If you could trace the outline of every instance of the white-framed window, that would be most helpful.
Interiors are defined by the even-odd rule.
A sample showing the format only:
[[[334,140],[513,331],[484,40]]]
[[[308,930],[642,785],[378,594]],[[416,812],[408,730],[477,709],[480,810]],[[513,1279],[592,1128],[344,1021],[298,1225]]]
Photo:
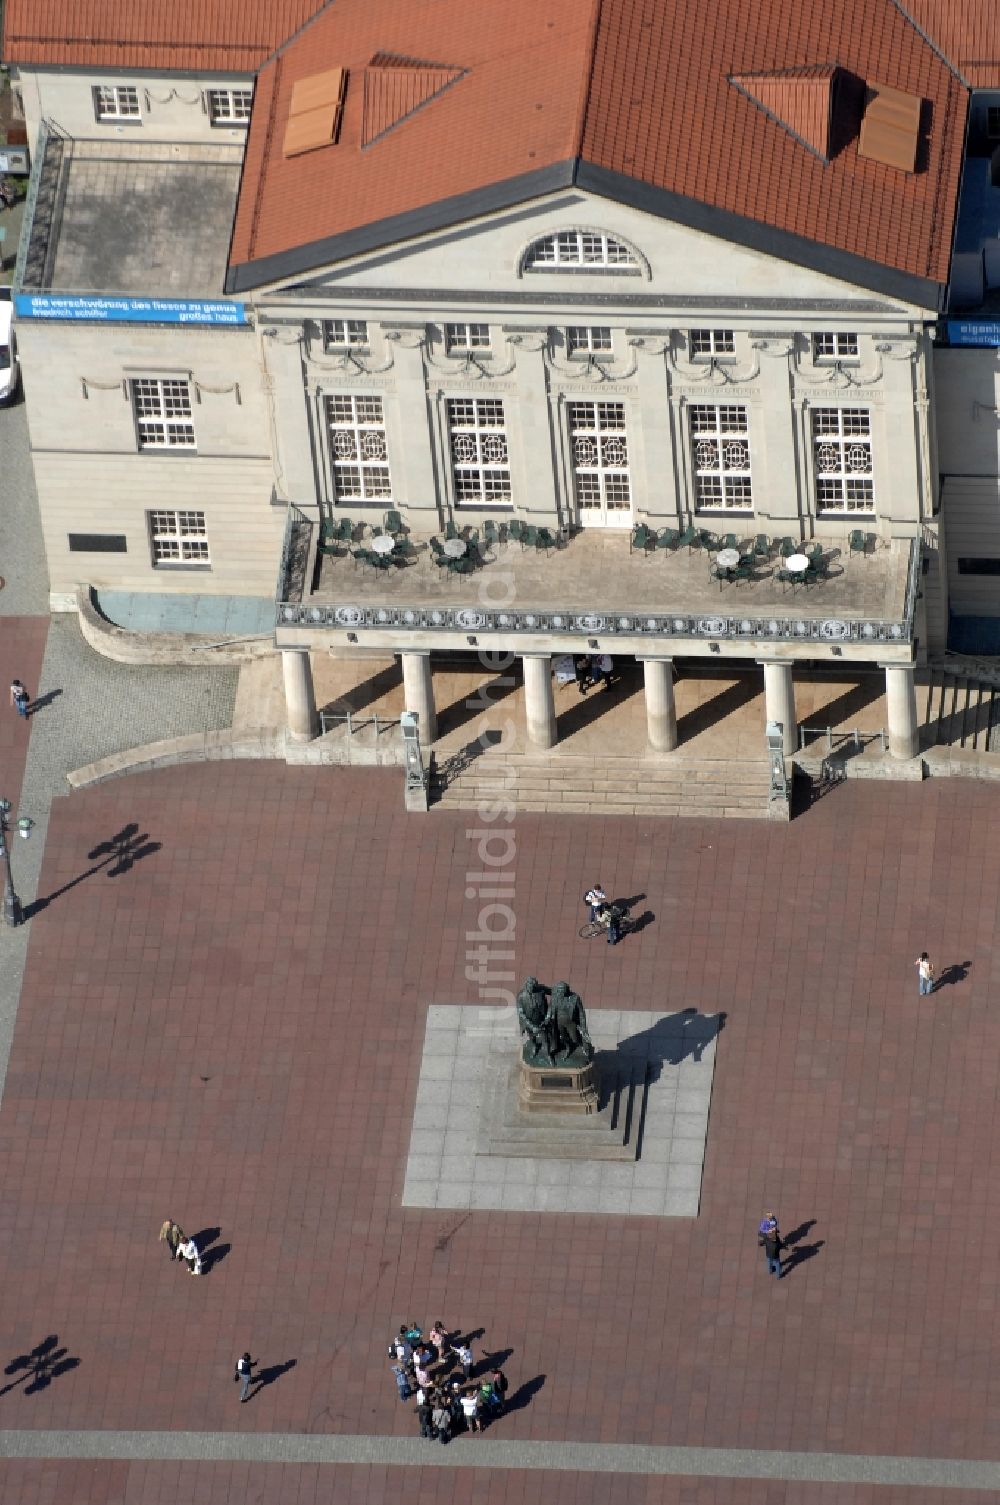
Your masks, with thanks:
[[[512,503],[512,490],[503,400],[490,398],[474,399],[457,398],[447,400],[447,415],[456,505],[478,506]]]
[[[734,331],[725,329],[714,329],[700,328],[689,331],[691,357],[695,360],[727,357],[735,355],[735,344]]]
[[[697,505],[698,510],[753,510],[748,412],[744,405],[720,405],[694,404],[689,411],[689,419]]]
[[[325,400],[332,464],[335,501],[383,503],[392,499],[391,485],[382,397],[375,395],[344,395],[328,395]]]
[[[216,126],[249,125],[252,103],[252,88],[212,88],[207,91],[208,112],[211,125]]]
[[[174,565],[210,566],[210,556],[204,511],[155,509],[147,512],[147,518],[153,566]]]
[[[851,332],[822,332],[813,335],[813,351],[814,361],[818,363],[833,361],[857,360],[859,356],[858,334]]]
[[[571,326],[566,328],[566,348],[569,356],[609,355],[613,352],[612,333],[610,327],[579,326]]]
[[[445,325],[446,347],[449,354],[462,354],[472,351],[488,351],[490,347],[490,334],[489,325],[482,323],[449,323]]]
[[[577,504],[581,512],[627,510],[631,508],[631,494],[625,408],[622,402],[569,402],[568,417]]]
[[[629,272],[640,272],[640,264],[629,247],[603,232],[580,230],[564,230],[545,237],[533,243],[523,260],[525,270],[565,267],[589,268],[602,267]]]
[[[368,348],[369,342],[367,322],[362,320],[336,319],[323,321],[323,333],[324,347],[327,351]]]
[[[873,465],[870,410],[862,408],[819,408],[812,412],[813,450],[816,484],[817,510],[843,512],[870,512],[874,510]]]
[[[196,444],[189,382],[182,378],[140,378],[131,380],[131,394],[139,447],[142,450],[179,449],[193,449]]]
[[[141,123],[141,112],[137,85],[101,85],[93,87],[93,96],[96,119],[101,122],[122,122]]]

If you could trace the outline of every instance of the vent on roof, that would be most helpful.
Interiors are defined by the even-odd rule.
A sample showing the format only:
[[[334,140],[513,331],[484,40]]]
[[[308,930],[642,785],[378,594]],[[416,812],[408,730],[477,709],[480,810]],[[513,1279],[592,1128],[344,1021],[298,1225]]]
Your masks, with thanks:
[[[860,156],[911,173],[915,171],[922,102],[921,98],[878,83],[869,83],[866,90],[865,107],[858,148]]]
[[[364,73],[364,95],[362,129],[362,147],[369,146],[465,75],[466,69],[379,52],[373,56]]]
[[[339,133],[346,85],[346,71],[340,67],[300,79],[294,86],[283,143],[283,155],[290,157],[326,146],[336,141]]]
[[[731,75],[730,82],[771,118],[824,161],[829,161],[831,154],[831,128],[837,67],[833,62],[762,73]]]

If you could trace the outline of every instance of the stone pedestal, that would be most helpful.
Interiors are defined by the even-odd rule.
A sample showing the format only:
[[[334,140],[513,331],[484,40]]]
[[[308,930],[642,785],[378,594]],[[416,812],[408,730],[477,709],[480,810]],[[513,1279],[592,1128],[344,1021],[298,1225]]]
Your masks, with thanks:
[[[570,1066],[534,1066],[521,1062],[518,1091],[518,1105],[524,1111],[530,1113],[589,1115],[597,1111],[599,1103],[595,1065],[593,1061],[582,1065]]]

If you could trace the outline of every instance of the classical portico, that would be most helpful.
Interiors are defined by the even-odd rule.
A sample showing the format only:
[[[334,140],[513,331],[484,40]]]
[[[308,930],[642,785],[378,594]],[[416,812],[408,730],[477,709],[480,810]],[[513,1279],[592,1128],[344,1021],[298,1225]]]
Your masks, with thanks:
[[[315,525],[297,508],[290,513],[286,558],[299,562],[287,573],[277,611],[276,642],[285,655],[290,734],[301,740],[315,724],[305,649],[326,649],[342,656],[376,650],[401,657],[406,709],[418,713],[424,745],[433,745],[439,733],[430,655],[443,652],[522,661],[526,741],[539,752],[554,749],[558,739],[553,667],[579,655],[604,654],[642,664],[649,755],[667,755],[678,747],[673,660],[703,660],[707,667],[754,666],[762,670],[766,720],[781,723],[786,755],[799,748],[794,679],[797,666],[880,667],[885,673],[890,753],[897,759],[913,758],[918,749],[913,670],[913,616],[919,560],[917,541],[893,540],[862,561],[848,556],[833,539],[826,544],[827,579],[793,589],[779,581],[775,567],[763,564],[750,584],[719,586],[703,549],[639,555],[622,534],[577,533],[548,553],[495,545],[477,555],[478,568],[457,577],[434,565],[426,539],[410,535],[403,565],[387,571],[359,568],[349,556],[315,561]],[[300,584],[312,578],[318,583],[310,594]]]

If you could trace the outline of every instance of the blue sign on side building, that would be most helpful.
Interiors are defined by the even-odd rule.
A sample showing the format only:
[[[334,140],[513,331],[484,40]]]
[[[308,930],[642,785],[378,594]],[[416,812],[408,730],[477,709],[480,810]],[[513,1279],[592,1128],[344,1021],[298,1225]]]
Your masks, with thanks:
[[[1000,347],[1000,321],[994,320],[968,319],[970,320],[947,320],[948,342],[953,346],[973,346],[983,348]]]
[[[14,301],[17,318],[93,322],[183,324],[218,326],[246,326],[245,304],[241,302],[100,296],[17,293]]]

